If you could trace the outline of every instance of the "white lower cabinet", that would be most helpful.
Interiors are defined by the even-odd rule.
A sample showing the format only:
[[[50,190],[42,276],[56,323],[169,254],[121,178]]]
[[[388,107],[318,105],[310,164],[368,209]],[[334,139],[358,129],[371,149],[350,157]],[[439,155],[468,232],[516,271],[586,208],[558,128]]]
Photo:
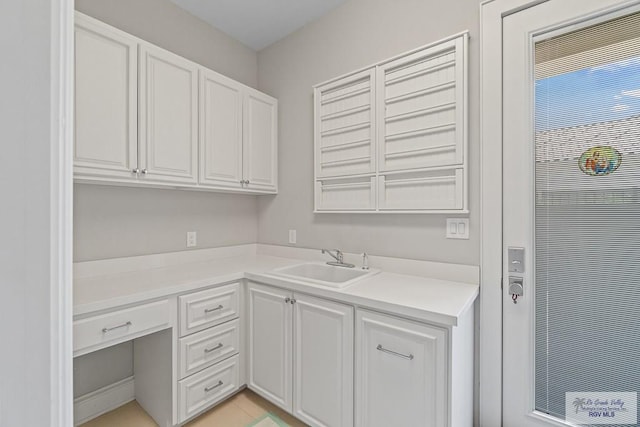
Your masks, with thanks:
[[[308,424],[316,426],[330,427],[337,426],[344,427],[353,426],[353,307],[306,295],[294,294],[294,392],[293,415]]]
[[[254,283],[249,283],[249,387],[311,426],[344,427],[353,426],[353,308],[347,305]]]
[[[248,347],[249,353],[248,386],[262,396],[278,406],[290,412],[292,407],[292,311],[289,303],[291,299],[291,292],[249,282],[248,289]]]
[[[362,427],[412,426],[437,427],[448,425],[447,414],[448,392],[447,331],[440,328],[363,310],[358,310],[356,317],[356,425]]]

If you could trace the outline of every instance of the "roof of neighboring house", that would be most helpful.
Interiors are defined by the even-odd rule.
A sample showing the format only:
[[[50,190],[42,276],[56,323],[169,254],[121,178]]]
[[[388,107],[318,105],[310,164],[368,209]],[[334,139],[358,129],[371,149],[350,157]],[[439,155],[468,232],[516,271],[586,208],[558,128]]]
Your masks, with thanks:
[[[541,162],[577,159],[588,149],[595,146],[611,146],[623,154],[636,153],[640,154],[640,115],[635,115],[624,119],[571,127],[536,132],[536,161]]]

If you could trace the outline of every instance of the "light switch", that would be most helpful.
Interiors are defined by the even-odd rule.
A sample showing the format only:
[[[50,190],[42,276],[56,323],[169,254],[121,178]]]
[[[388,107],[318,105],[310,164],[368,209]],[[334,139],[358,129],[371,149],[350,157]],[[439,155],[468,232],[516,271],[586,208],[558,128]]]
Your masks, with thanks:
[[[452,239],[469,239],[469,218],[447,218],[446,223],[446,237]]]
[[[297,240],[297,233],[295,229],[291,229],[290,231],[289,229],[289,244],[296,244]]]

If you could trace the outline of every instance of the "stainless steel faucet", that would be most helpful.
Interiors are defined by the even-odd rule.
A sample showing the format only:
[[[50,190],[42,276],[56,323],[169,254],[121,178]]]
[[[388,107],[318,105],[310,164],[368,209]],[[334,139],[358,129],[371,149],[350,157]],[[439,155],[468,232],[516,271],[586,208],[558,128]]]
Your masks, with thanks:
[[[326,264],[330,265],[349,268],[354,268],[355,266],[354,264],[346,263],[344,261],[344,257],[343,252],[338,249],[335,249],[335,254],[330,250],[326,249],[322,249],[322,253],[325,254],[325,253],[329,255],[337,261],[330,261]]]

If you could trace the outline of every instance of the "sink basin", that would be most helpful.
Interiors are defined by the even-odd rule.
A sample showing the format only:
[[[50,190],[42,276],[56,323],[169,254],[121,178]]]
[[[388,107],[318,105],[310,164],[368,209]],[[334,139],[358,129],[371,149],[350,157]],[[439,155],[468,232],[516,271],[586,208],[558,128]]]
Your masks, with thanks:
[[[271,271],[269,274],[286,278],[299,280],[336,288],[342,288],[350,285],[364,278],[377,274],[380,271],[376,269],[364,270],[357,268],[351,268],[335,266],[319,263],[304,263],[278,269]]]

